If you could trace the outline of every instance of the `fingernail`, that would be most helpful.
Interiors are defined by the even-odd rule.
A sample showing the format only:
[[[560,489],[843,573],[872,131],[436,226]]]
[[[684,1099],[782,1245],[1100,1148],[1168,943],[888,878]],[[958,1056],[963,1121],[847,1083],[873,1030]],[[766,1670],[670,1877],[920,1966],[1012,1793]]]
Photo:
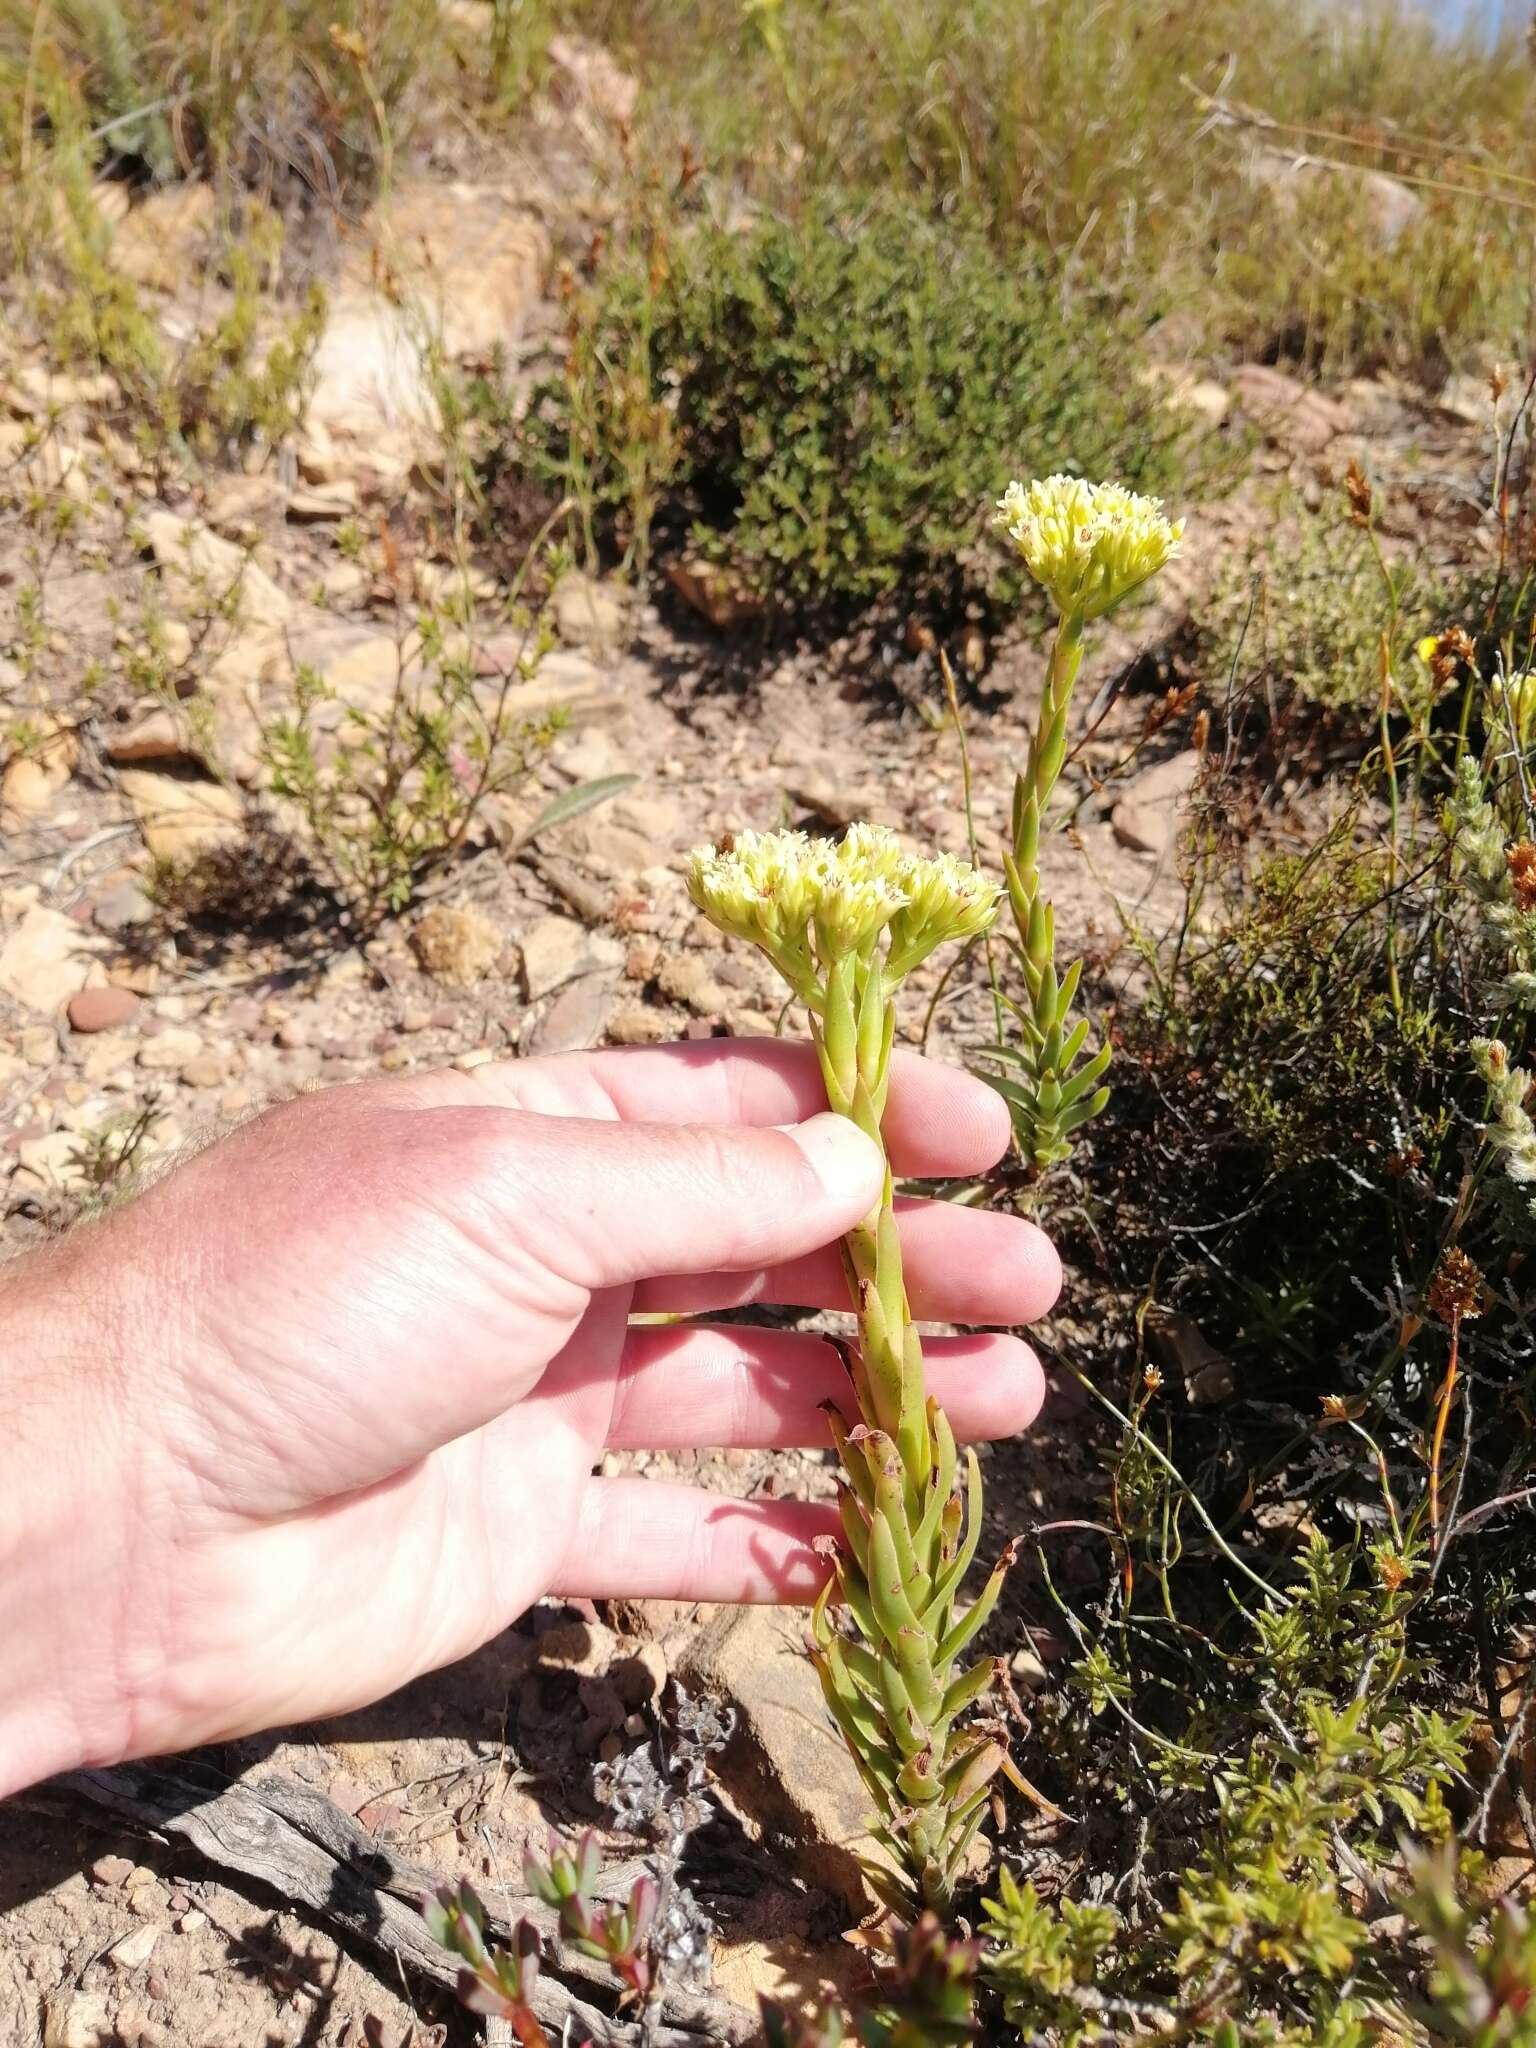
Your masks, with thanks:
[[[847,1117],[828,1111],[786,1129],[813,1167],[827,1193],[837,1202],[871,1203],[877,1199],[884,1172],[884,1159],[879,1147]]]

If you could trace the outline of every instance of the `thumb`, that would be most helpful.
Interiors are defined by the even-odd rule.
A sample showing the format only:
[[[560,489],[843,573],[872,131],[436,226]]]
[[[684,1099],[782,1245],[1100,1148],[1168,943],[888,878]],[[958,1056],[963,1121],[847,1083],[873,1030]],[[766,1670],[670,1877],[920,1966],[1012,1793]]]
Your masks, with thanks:
[[[855,1224],[879,1199],[885,1168],[880,1148],[848,1119],[828,1112],[783,1128],[646,1124],[482,1111],[501,1125],[494,1163],[471,1197],[492,1207],[484,1224],[506,1232],[551,1272],[587,1291],[625,1285],[653,1275],[748,1269],[796,1258],[833,1240]]]

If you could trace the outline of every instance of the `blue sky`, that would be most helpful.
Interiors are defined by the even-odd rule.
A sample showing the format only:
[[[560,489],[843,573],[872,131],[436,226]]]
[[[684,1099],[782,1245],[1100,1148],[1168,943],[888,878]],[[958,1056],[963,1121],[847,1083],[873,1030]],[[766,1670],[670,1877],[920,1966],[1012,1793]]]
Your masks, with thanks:
[[[1518,24],[1528,18],[1530,10],[1528,0],[1421,0],[1433,17],[1454,28],[1483,22],[1496,29],[1501,23]]]

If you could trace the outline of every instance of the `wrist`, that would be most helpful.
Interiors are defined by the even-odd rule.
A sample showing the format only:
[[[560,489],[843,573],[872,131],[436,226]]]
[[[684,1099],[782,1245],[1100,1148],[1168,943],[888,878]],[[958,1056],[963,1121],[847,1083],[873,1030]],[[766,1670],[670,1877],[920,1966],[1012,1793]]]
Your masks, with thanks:
[[[165,1331],[151,1335],[123,1281],[132,1275],[132,1261],[111,1255],[111,1224],[84,1228],[75,1237],[15,1261],[0,1272],[0,1645],[0,1798],[61,1770],[118,1760],[134,1751],[133,1689],[124,1683],[125,1641],[144,1641],[134,1602],[152,1606],[161,1588],[136,1584],[133,1557],[143,1533],[144,1469],[152,1441],[138,1425],[127,1366],[164,1346]]]

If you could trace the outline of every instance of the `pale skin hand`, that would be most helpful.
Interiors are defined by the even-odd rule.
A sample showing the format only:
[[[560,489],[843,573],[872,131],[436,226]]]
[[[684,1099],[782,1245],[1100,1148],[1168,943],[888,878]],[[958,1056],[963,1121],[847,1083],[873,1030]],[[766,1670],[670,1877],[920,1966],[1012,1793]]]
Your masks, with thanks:
[[[811,1544],[832,1526],[827,1509],[794,1502],[734,1502],[685,1486],[591,1475],[603,1449],[825,1444],[824,1400],[847,1395],[835,1350],[814,1335],[704,1324],[628,1327],[632,1311],[713,1311],[751,1301],[845,1307],[837,1238],[877,1197],[878,1153],[849,1123],[824,1115],[815,1061],[804,1046],[723,1043],[511,1063],[336,1090],[287,1104],[189,1162],[128,1208],[0,1272],[0,1796],[61,1768],[122,1760],[346,1711],[477,1648],[545,1593],[746,1601],[809,1599],[826,1570]],[[921,1202],[903,1214],[910,1294],[919,1317],[968,1323],[1026,1323],[1051,1305],[1060,1273],[1048,1241],[1022,1220]],[[912,1057],[897,1058],[886,1132],[898,1174],[965,1174],[993,1163],[1008,1139],[1004,1106],[980,1082]],[[931,1343],[930,1380],[962,1437],[1002,1436],[1028,1425],[1042,1397],[1039,1366],[1018,1338],[980,1335]]]

